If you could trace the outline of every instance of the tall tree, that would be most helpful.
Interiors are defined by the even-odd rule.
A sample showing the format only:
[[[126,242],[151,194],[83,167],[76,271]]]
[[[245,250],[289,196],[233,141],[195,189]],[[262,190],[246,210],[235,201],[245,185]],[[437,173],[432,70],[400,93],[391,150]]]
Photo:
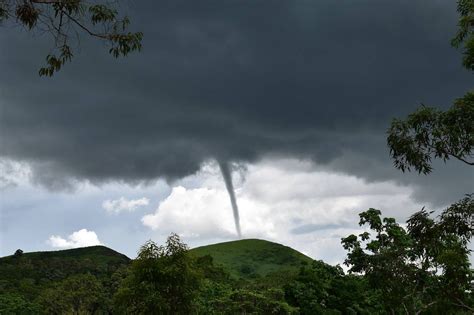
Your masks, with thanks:
[[[436,314],[461,314],[473,312],[472,285],[473,275],[470,269],[468,244],[474,234],[474,201],[471,194],[449,207],[436,219],[431,218],[429,212],[421,210],[410,217],[405,228],[400,225],[392,218],[382,218],[379,210],[371,209],[360,214],[360,225],[367,225],[373,233],[365,232],[358,236],[352,235],[342,239],[343,247],[349,252],[345,264],[350,267],[350,273],[364,274],[372,288],[381,292],[383,303],[388,313],[396,314],[400,313],[417,314],[424,312]]]
[[[321,261],[313,261],[311,265],[302,266],[298,275],[295,280],[285,285],[285,296],[289,304],[299,308],[299,313],[303,315],[318,314],[377,314],[381,312],[381,303],[378,301],[376,292],[370,289],[363,277],[352,275],[346,275],[340,266],[330,266]]]
[[[126,314],[188,314],[192,313],[200,284],[200,277],[192,265],[193,260],[188,254],[188,248],[176,234],[171,234],[167,240],[165,246],[159,246],[151,241],[146,242],[140,249],[137,259],[133,261],[129,275],[120,286],[115,298],[116,312]]]
[[[107,309],[105,298],[104,288],[100,282],[92,274],[79,274],[66,278],[66,279],[43,291],[37,299],[37,301],[41,308],[43,314],[88,314],[105,313]]]
[[[81,35],[91,36],[109,44],[109,52],[115,57],[124,56],[133,51],[141,49],[141,41],[143,36],[142,32],[128,32],[130,21],[127,17],[119,17],[115,2],[107,1],[61,0],[0,0],[0,25],[7,23],[18,23],[27,31],[39,33],[47,33],[53,36],[52,51],[46,58],[46,65],[39,70],[40,76],[51,76],[73,57],[73,51],[71,47],[71,41],[78,41]]]
[[[432,170],[431,161],[438,158],[444,161],[454,158],[472,166],[474,165],[474,92],[469,92],[464,96],[456,100],[451,108],[445,111],[423,106],[404,120],[394,119],[388,131],[387,141],[391,155],[394,160],[395,167],[403,171],[413,168],[420,173],[429,174]],[[474,71],[474,0],[458,0],[457,10],[460,14],[459,23],[459,29],[451,44],[457,48],[461,48],[463,52],[463,66],[470,71]]]

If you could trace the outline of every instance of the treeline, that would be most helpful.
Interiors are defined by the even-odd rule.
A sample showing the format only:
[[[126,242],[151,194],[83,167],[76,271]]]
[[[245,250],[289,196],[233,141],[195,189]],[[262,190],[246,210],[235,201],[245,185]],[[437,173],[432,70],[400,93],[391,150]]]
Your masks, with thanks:
[[[22,278],[9,286],[3,283],[3,291],[0,295],[0,314],[301,314],[314,314],[314,310],[331,312],[335,314],[360,311],[371,312],[382,308],[367,292],[367,282],[360,276],[346,276],[341,268],[328,265],[320,261],[315,261],[311,264],[302,264],[299,273],[289,274],[274,273],[263,277],[254,274],[250,279],[232,277],[224,268],[215,265],[211,256],[196,257],[189,254],[188,247],[173,233],[162,247],[150,241],[142,246],[136,259],[129,264],[124,264],[109,275],[90,272],[70,275],[61,280],[49,275],[42,279]],[[27,255],[17,254],[14,258],[20,269],[29,263]]]
[[[470,268],[468,244],[473,234],[474,203],[471,194],[433,219],[426,210],[415,213],[403,227],[392,218],[382,218],[379,210],[371,209],[360,214],[360,224],[368,226],[369,230],[359,235],[351,235],[341,240],[348,254],[345,262],[349,268],[347,275],[340,266],[331,266],[321,261],[301,264],[299,271],[270,273],[264,276],[254,275],[248,278],[231,276],[224,267],[215,264],[211,255],[195,257],[175,233],[170,236],[162,247],[149,240],[140,248],[137,258],[130,262],[124,257],[113,255],[93,255],[84,259],[68,260],[67,256],[53,259],[46,257],[34,260],[19,250],[0,265],[0,314],[472,314],[474,310],[473,273]]]

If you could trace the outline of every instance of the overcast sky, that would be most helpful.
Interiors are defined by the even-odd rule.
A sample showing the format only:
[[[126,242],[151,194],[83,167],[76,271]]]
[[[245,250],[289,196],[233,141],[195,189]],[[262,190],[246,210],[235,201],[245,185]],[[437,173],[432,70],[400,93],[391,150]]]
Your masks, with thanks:
[[[372,206],[401,220],[425,206],[438,211],[472,190],[474,171],[455,161],[436,163],[434,173],[428,176],[402,173],[394,169],[386,147],[385,134],[392,118],[404,117],[423,103],[445,109],[472,87],[472,75],[461,67],[461,54],[448,44],[456,29],[455,1],[314,0],[310,1],[199,1],[134,1],[123,7],[131,16],[133,29],[144,31],[143,51],[118,60],[109,57],[105,46],[89,38],[83,38],[72,62],[51,79],[38,77],[37,72],[49,50],[50,37],[25,33],[21,28],[4,28],[0,34],[0,180],[1,190],[0,255],[11,254],[17,247],[28,251],[76,247],[102,243],[133,257],[140,244],[151,238],[161,243],[170,232],[178,232],[190,246],[236,239],[229,199],[216,160],[232,163],[243,236],[262,238],[289,245],[315,258],[334,263],[344,260],[339,238],[358,231],[358,213]]]

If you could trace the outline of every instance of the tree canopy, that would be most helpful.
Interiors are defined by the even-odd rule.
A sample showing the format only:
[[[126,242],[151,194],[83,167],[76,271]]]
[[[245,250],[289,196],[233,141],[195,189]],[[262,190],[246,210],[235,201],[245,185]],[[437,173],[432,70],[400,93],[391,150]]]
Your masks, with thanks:
[[[248,275],[229,272],[239,267],[223,260],[218,265],[213,259],[241,245],[231,242],[207,246],[207,254],[189,249],[177,235],[172,234],[163,246],[149,241],[141,247],[135,260],[124,259],[123,255],[103,247],[93,247],[52,252],[24,253],[21,257],[9,256],[0,259],[0,313],[11,314],[266,314],[384,314],[389,313],[470,314],[474,304],[471,285],[472,273],[466,260],[466,245],[472,236],[473,201],[469,196],[445,210],[437,219],[432,219],[429,212],[421,211],[410,218],[406,228],[398,224],[392,219],[382,219],[379,211],[374,209],[361,214],[361,222],[370,226],[375,233],[348,237],[342,242],[349,251],[347,260],[352,274],[346,274],[340,266],[332,266],[317,260],[301,260],[297,270],[292,261],[282,259],[278,269],[268,273]],[[261,247],[246,258],[248,263],[257,264],[262,261],[259,252],[265,253]],[[287,247],[286,252],[276,250],[269,260],[279,260],[288,256],[293,250]],[[267,241],[269,248],[276,248]],[[222,245],[231,246],[227,250]]]
[[[115,296],[117,312],[127,314],[189,314],[194,306],[194,302],[201,280],[192,265],[192,260],[187,253],[188,248],[175,233],[168,237],[165,246],[159,246],[152,241],[148,241],[140,248],[137,259],[133,262],[129,274]]]
[[[458,0],[457,10],[460,15],[458,26],[460,27],[456,35],[452,40],[452,45],[457,48],[462,48],[463,52],[463,66],[469,70],[474,71],[474,0]]]
[[[432,212],[422,210],[412,215],[407,221],[406,228],[397,223],[394,218],[382,218],[380,210],[370,209],[360,214],[360,225],[367,225],[372,232],[365,232],[359,235],[350,235],[342,240],[343,247],[349,252],[345,263],[350,267],[349,272],[364,275],[372,288],[380,292],[385,309],[389,313],[404,313],[417,314],[423,312],[442,314],[455,314],[473,312],[472,280],[474,280],[473,273],[470,269],[468,244],[474,232],[474,201],[471,194],[449,207],[436,219],[431,218]]]

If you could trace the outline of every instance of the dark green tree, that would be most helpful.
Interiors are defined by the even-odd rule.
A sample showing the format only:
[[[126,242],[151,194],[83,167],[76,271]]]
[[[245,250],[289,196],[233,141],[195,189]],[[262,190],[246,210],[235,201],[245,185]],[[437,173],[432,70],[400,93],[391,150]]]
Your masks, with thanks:
[[[314,261],[311,265],[303,266],[300,270],[298,277],[293,281],[285,286],[285,292],[286,298],[290,305],[298,307],[301,314],[373,314],[381,310],[380,304],[375,297],[377,293],[370,289],[363,277],[352,275],[345,275],[340,266],[331,266],[319,261]]]
[[[108,309],[105,297],[105,291],[101,283],[95,277],[90,274],[80,274],[71,276],[49,288],[43,291],[38,298],[37,302],[40,306],[42,311],[46,314],[95,314],[108,311]]]
[[[14,258],[15,257],[19,258],[20,257],[23,255],[23,250],[19,249],[17,249],[14,254]]]
[[[117,313],[130,314],[190,314],[195,306],[196,299],[201,281],[200,275],[193,266],[193,259],[189,256],[187,247],[176,234],[171,234],[167,240],[165,246],[159,246],[150,240],[140,248],[137,259],[133,261],[129,275],[123,282],[114,298],[114,305]]]
[[[241,314],[268,314],[281,315],[298,314],[297,309],[289,305],[284,299],[283,292],[279,292],[278,290],[256,291],[244,288],[239,288],[230,292],[225,298],[214,304],[215,314],[224,314],[228,315]]]
[[[23,26],[25,30],[42,34],[47,32],[53,36],[52,52],[46,56],[46,66],[39,70],[40,76],[51,76],[73,57],[73,51],[71,47],[71,41],[76,41],[81,33],[109,43],[109,52],[115,57],[124,56],[135,50],[140,50],[143,34],[139,32],[131,32],[127,29],[131,21],[126,17],[119,17],[115,2],[107,1],[61,0],[0,0],[0,25],[7,23],[17,23]]]
[[[414,169],[420,173],[428,174],[432,171],[431,160],[439,158],[444,161],[454,158],[472,166],[474,162],[474,93],[471,91],[461,98],[457,99],[452,107],[445,111],[423,106],[404,120],[394,119],[388,132],[387,142],[396,168],[401,169],[402,171]],[[457,9],[460,15],[458,32],[452,42],[452,46],[463,49],[463,65],[470,71],[474,71],[474,0],[458,0]]]
[[[417,314],[423,312],[438,314],[458,314],[469,313],[474,310],[471,289],[472,273],[470,269],[468,244],[473,235],[474,203],[471,194],[464,199],[444,210],[437,219],[430,218],[430,213],[423,209],[410,217],[405,228],[401,226],[392,218],[382,218],[379,210],[371,209],[360,214],[360,225],[367,225],[373,233],[365,232],[358,236],[351,235],[341,240],[344,247],[348,252],[346,262],[351,273],[364,275],[372,288],[380,293],[386,312],[394,314],[399,313]]]
[[[40,306],[27,300],[19,294],[9,293],[0,293],[0,314],[10,314],[23,315],[36,314],[40,313]]]

